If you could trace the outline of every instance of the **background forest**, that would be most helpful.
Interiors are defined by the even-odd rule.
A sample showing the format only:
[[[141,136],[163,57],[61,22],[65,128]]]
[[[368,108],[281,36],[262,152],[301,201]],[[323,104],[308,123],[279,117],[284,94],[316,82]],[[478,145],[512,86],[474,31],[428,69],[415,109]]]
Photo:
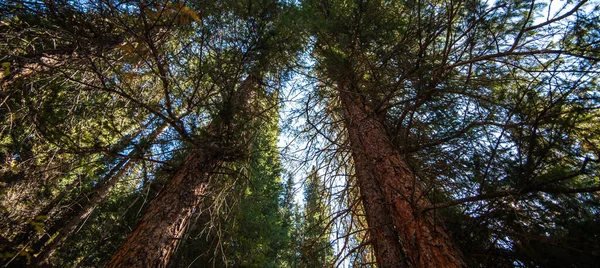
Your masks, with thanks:
[[[600,31],[600,3],[596,0],[567,1],[483,0],[219,0],[159,1],[145,0],[9,0],[0,2],[0,264],[4,267],[534,267],[596,267],[600,261]]]

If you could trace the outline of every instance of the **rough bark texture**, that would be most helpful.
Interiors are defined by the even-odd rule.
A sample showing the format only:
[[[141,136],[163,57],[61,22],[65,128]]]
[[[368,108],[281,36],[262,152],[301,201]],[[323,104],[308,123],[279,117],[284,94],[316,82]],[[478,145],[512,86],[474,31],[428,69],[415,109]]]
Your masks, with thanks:
[[[243,146],[223,147],[212,147],[206,146],[193,148],[187,156],[181,168],[167,183],[160,194],[152,202],[118,251],[113,255],[107,267],[166,267],[172,254],[182,237],[193,212],[200,203],[208,185],[211,174],[223,161],[237,159],[243,155]],[[229,96],[229,105],[221,110],[219,120],[211,122],[206,128],[206,132],[211,136],[226,140],[231,138],[228,133],[239,131],[249,122],[236,120],[236,115],[252,111],[251,102],[256,90],[260,84],[260,77],[252,72],[242,82],[236,91]]]
[[[462,254],[441,225],[436,225],[435,219],[429,214],[421,214],[419,210],[430,206],[430,202],[424,194],[421,183],[416,178],[398,152],[394,148],[382,124],[367,113],[364,106],[353,98],[352,89],[347,85],[341,84],[339,89],[354,157],[356,172],[359,180],[375,181],[380,185],[385,203],[389,205],[390,214],[402,248],[402,252],[406,257],[406,264],[411,267],[465,267]],[[376,253],[377,261],[381,267],[390,267],[387,260],[380,259],[386,257],[381,253]],[[398,262],[395,267],[403,266],[404,262]],[[366,191],[361,188],[361,192]]]
[[[207,186],[211,174],[220,162],[217,157],[208,154],[200,149],[192,149],[186,158],[182,167],[169,181],[163,190],[156,199],[152,201],[135,228],[129,235],[121,247],[113,256],[107,267],[166,267],[170,257],[176,246],[181,239],[187,224],[194,210],[199,204]]]
[[[408,267],[398,239],[398,234],[395,229],[390,213],[389,208],[383,198],[383,193],[377,180],[369,174],[360,174],[357,181],[366,215],[367,223],[369,227],[369,232],[371,244],[375,251],[376,259],[380,268],[404,267]],[[361,155],[354,156],[357,166],[359,162],[364,163],[365,160],[361,159]]]

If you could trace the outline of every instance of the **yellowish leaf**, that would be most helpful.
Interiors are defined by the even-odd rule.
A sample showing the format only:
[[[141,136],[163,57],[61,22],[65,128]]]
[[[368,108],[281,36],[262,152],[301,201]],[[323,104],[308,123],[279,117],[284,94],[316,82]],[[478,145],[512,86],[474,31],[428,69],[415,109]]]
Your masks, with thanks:
[[[199,23],[201,23],[201,21],[198,14],[194,11],[188,7],[186,6],[181,9],[181,14],[191,18],[195,21]]]
[[[3,76],[5,77],[9,75],[10,73],[10,62],[3,62],[2,64],[3,72]]]

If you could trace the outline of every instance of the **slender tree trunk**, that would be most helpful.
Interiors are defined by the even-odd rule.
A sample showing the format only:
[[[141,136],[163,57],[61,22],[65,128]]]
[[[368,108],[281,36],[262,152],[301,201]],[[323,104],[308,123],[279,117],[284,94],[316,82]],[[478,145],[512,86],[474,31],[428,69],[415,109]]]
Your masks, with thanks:
[[[64,197],[80,184],[81,180],[76,180],[66,186],[64,190],[41,209],[32,219],[37,221],[41,217],[49,217],[51,213],[54,208],[61,202]],[[20,245],[24,244],[34,238],[34,236],[39,233],[35,230],[34,225],[26,223],[27,224],[22,231],[17,234],[7,246],[8,247],[1,250],[10,249],[16,249]]]
[[[170,257],[181,238],[194,210],[199,204],[207,186],[211,174],[220,163],[219,158],[195,147],[187,156],[182,167],[169,181],[157,198],[153,200],[135,228],[109,262],[108,267],[166,267]]]
[[[128,156],[128,158],[121,160],[105,177],[102,184],[98,184],[95,188],[93,197],[83,199],[78,208],[74,213],[70,213],[69,221],[57,230],[51,230],[49,234],[58,233],[49,243],[44,245],[48,239],[43,239],[35,243],[34,249],[43,247],[35,260],[35,266],[45,266],[49,259],[77,228],[81,222],[90,216],[97,206],[103,202],[110,192],[111,189],[123,178],[136,162],[135,158],[143,156],[147,152],[151,145],[167,128],[169,124],[165,123],[156,129],[141,142],[138,148],[134,149]]]
[[[402,248],[402,252],[388,256],[406,256],[406,263],[411,267],[465,267],[462,254],[441,225],[437,225],[432,215],[419,213],[420,209],[430,206],[430,202],[424,194],[421,183],[417,180],[401,156],[394,148],[382,124],[367,113],[365,108],[360,101],[356,101],[352,94],[353,90],[349,84],[339,84],[339,93],[342,103],[355,163],[356,172],[359,181],[368,181],[359,183],[363,195],[375,192],[362,187],[374,184],[381,186],[382,197],[386,204],[390,206],[389,211]],[[380,258],[387,258],[385,254],[376,252],[377,262],[382,267],[390,267],[390,261]],[[377,220],[369,220],[368,224],[377,224]],[[405,261],[399,261],[395,267],[402,265]],[[377,232],[375,227],[371,232]],[[376,246],[375,250],[382,250]]]
[[[65,221],[74,217],[89,204],[92,195],[99,192],[102,192],[102,188],[106,186],[106,182],[112,178],[115,172],[119,170],[127,161],[123,160],[114,167],[94,188],[91,192],[80,198],[76,201],[78,205],[73,207],[70,212],[62,216],[58,220],[54,219],[51,225],[49,221],[44,222],[46,225],[46,233],[51,235],[56,233],[63,229]],[[15,250],[21,250],[25,247],[21,245],[26,245],[35,252],[39,252],[46,242],[50,239],[50,235],[46,235],[36,238],[39,234],[31,224],[27,224],[23,231],[16,235],[9,244],[6,244],[5,248],[0,248],[0,250],[12,249]],[[71,193],[71,191],[81,183],[81,180],[75,180],[70,184],[58,195],[41,210],[32,219],[39,219],[40,216],[45,216],[49,218],[57,218],[55,208],[62,202],[66,195]],[[129,145],[135,138],[139,138],[141,131],[131,137],[127,137],[111,149],[115,151],[123,150],[125,144]],[[107,161],[109,158],[114,160],[114,156],[105,155],[102,161]],[[11,262],[10,265],[14,264],[18,266],[24,265],[17,262]],[[160,132],[161,134],[164,130],[164,127]],[[134,152],[139,152],[139,149]]]
[[[67,239],[75,230],[81,222],[88,218],[97,206],[102,203],[110,191],[121,179],[133,165],[136,161],[129,159],[125,159],[110,172],[110,179],[106,184],[102,184],[95,192],[97,193],[84,205],[79,207],[76,213],[72,214],[69,221],[67,222],[57,231],[59,233],[50,242],[43,247],[36,259],[35,266],[44,266],[48,260],[54,253]],[[115,169],[119,171],[115,175],[114,173]],[[46,240],[41,240],[41,243],[45,243]],[[54,231],[49,234],[55,233]]]

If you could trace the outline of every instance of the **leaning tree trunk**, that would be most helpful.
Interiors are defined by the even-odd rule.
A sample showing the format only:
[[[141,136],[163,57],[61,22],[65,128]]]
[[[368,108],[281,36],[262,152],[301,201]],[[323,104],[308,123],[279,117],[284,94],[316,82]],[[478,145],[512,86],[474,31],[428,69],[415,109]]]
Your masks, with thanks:
[[[152,132],[152,133],[142,140],[138,146],[126,158],[122,160],[112,169],[106,175],[103,181],[94,188],[94,193],[93,197],[82,200],[77,208],[74,212],[70,214],[69,220],[57,230],[52,230],[49,234],[56,234],[51,241],[44,245],[49,238],[39,240],[33,248],[37,249],[43,246],[34,261],[36,266],[45,266],[49,259],[77,228],[79,224],[89,217],[98,205],[102,204],[114,186],[123,178],[136,162],[136,158],[144,156],[150,148],[153,142],[161,136],[168,127],[168,123],[164,123]]]
[[[216,168],[222,164],[224,160],[232,160],[238,158],[242,147],[236,148],[214,148],[210,146],[193,148],[187,156],[180,170],[170,179],[156,199],[152,201],[133,231],[129,235],[119,250],[114,254],[107,267],[166,267],[171,256],[182,237],[193,213],[200,203],[207,187],[211,175]],[[252,111],[251,102],[260,83],[260,76],[254,73],[250,73],[231,96],[229,110],[220,112],[220,125],[213,121],[207,126],[206,131],[209,135],[221,138],[229,131],[247,126],[248,122],[239,121],[235,116]]]
[[[82,201],[83,205],[78,206],[73,213],[69,213],[69,220],[61,225],[55,224],[55,227],[60,227],[51,229],[43,238],[36,242],[32,248],[37,249],[42,248],[35,259],[35,266],[43,267],[54,253],[67,239],[77,228],[81,222],[88,218],[96,207],[98,205],[103,201],[108,194],[110,190],[126,173],[135,161],[128,159],[124,159],[107,174],[108,182],[104,184],[100,184],[96,187],[94,196],[90,199],[83,199],[86,201]],[[50,239],[55,232],[56,236],[51,240]],[[50,241],[46,244],[49,239]]]
[[[181,238],[194,210],[199,204],[207,186],[211,174],[220,163],[220,159],[198,148],[191,150],[185,160],[181,169],[171,178],[157,198],[153,200],[133,231],[129,235],[121,247],[113,256],[107,267],[166,267],[170,257]]]
[[[389,207],[384,199],[380,183],[370,174],[359,174],[357,183],[360,190],[360,195],[365,211],[367,223],[369,227],[369,232],[370,240],[375,252],[375,256],[378,263],[378,267],[383,268],[407,267],[404,254],[398,239],[398,234],[394,226],[392,218],[390,214]],[[361,159],[362,155],[355,155],[355,166],[367,160]]]
[[[420,213],[420,209],[430,206],[430,202],[425,195],[422,183],[417,180],[399,153],[394,148],[382,124],[366,112],[366,107],[352,95],[353,90],[349,84],[339,84],[339,93],[344,109],[344,115],[348,130],[358,180],[374,180],[381,188],[382,198],[389,207],[390,214],[403,252],[397,254],[406,256],[406,261],[397,263],[397,267],[403,264],[412,267],[465,267],[462,254],[441,225],[436,225],[433,215]],[[384,254],[376,252],[377,262],[382,267],[387,267],[389,263]],[[360,189],[363,193],[369,190]]]
[[[33,220],[38,220],[44,217],[49,217],[51,213],[67,194],[80,185],[81,180],[75,180],[64,188],[60,193],[60,194],[55,197],[47,204],[33,217],[30,218]],[[5,245],[7,247],[5,248],[0,247],[0,250],[14,249],[21,250],[17,248],[25,244],[36,236],[38,233],[33,225],[27,222],[27,225],[14,237],[10,243]]]

